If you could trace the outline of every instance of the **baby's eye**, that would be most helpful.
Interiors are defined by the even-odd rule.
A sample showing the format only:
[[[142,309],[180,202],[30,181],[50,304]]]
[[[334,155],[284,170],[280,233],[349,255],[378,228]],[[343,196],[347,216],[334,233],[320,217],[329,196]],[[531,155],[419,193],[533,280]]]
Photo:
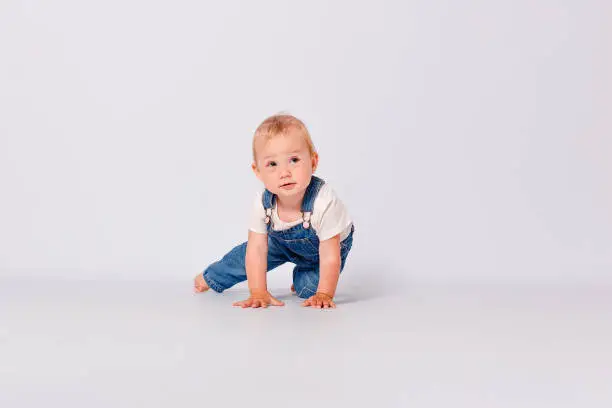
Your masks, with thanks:
[[[266,166],[269,167],[273,167],[277,165],[275,161],[270,161],[272,162],[268,162]]]
[[[293,157],[289,160],[293,163],[296,163],[300,161],[300,158],[298,157]]]

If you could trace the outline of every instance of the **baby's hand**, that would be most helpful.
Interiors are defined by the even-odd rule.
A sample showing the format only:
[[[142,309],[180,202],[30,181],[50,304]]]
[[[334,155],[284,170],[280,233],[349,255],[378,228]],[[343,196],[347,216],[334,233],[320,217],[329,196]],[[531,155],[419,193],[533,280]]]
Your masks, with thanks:
[[[267,291],[263,292],[253,292],[249,298],[245,300],[236,302],[232,306],[239,306],[243,308],[251,307],[256,308],[262,307],[266,308],[270,305],[277,306],[283,306],[284,303],[275,298]]]
[[[310,306],[316,308],[336,308],[336,304],[333,301],[333,297],[321,292],[317,292],[317,293],[306,300],[302,303],[302,306]]]

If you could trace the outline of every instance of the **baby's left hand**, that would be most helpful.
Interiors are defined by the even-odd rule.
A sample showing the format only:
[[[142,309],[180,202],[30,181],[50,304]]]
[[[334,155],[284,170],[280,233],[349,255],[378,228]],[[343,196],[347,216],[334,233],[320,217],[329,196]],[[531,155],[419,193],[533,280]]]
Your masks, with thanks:
[[[310,306],[316,308],[336,308],[336,304],[333,302],[333,298],[329,295],[322,293],[318,292],[306,300],[302,304],[302,306]]]

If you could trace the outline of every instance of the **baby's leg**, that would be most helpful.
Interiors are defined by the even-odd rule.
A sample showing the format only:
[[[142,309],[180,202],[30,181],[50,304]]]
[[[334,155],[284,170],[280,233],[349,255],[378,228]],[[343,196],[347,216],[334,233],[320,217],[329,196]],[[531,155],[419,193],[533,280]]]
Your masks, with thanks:
[[[293,270],[293,284],[291,289],[301,298],[307,299],[315,294],[317,290],[319,282],[319,264],[302,264],[300,265],[296,265]],[[352,234],[350,238],[342,242],[341,243],[341,259],[340,274],[343,270],[352,245]]]
[[[300,298],[307,299],[315,294],[319,281],[319,265],[296,265],[293,270],[293,283],[292,287]]]
[[[245,242],[236,246],[221,259],[208,266],[202,274],[198,274],[195,279],[195,288],[196,292],[202,292],[211,288],[216,292],[220,293],[229,288],[247,279],[246,272],[246,249],[247,243]],[[267,272],[279,266],[288,261],[286,255],[281,251],[269,239],[268,243]]]

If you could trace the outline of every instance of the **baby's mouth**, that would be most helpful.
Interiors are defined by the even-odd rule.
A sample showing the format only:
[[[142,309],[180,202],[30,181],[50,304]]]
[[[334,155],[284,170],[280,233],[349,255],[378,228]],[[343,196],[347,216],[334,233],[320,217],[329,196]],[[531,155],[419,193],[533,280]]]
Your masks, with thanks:
[[[297,183],[291,182],[283,184],[279,187],[284,188],[290,188],[292,187]]]

